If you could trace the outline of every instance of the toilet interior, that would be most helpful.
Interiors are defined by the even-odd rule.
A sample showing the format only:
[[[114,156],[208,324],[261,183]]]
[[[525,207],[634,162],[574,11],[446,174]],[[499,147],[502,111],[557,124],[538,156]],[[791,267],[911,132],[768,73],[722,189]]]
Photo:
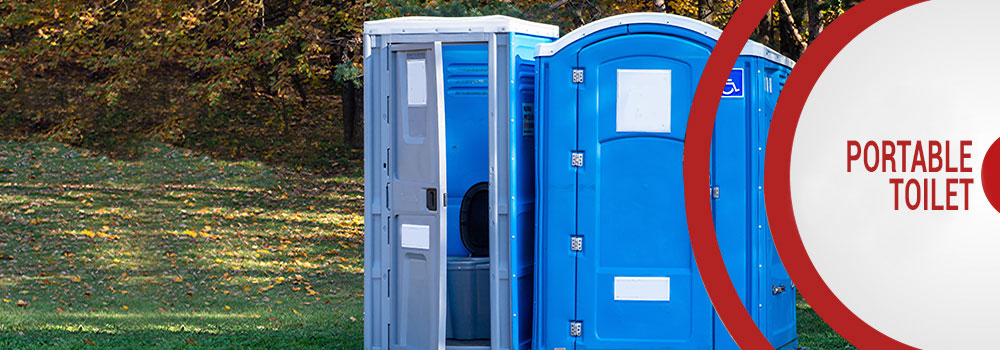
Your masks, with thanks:
[[[444,70],[447,191],[447,273],[446,277],[447,310],[446,314],[447,344],[450,349],[469,348],[484,348],[490,346],[490,259],[488,162],[488,80],[487,59],[488,49],[485,44],[444,45],[442,54]]]

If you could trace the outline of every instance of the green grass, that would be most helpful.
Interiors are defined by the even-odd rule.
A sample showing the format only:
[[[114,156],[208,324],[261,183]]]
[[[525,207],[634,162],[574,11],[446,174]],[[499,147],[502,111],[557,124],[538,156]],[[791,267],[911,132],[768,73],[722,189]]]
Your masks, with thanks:
[[[221,161],[162,144],[146,143],[136,160],[115,160],[84,150],[53,143],[0,142],[0,343],[0,349],[267,349],[360,348],[362,343],[363,185],[356,169],[347,169],[348,177],[294,172],[251,161]],[[823,322],[800,296],[797,303],[800,346],[816,349],[854,349]]]
[[[338,176],[293,172],[251,161],[220,161],[162,144],[148,143],[136,160],[118,160],[55,143],[0,142],[0,348],[5,349],[206,349],[256,349],[360,348],[362,341],[363,201],[362,180],[356,176]]]
[[[814,350],[851,349],[856,349],[831,328],[821,319],[807,302],[798,293],[797,298],[797,323],[800,347],[804,347]]]

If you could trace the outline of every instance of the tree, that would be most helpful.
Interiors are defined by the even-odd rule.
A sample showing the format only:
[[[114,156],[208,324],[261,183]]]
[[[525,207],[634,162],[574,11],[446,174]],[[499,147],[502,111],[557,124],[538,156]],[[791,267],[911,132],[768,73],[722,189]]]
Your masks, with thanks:
[[[123,137],[154,138],[181,144],[207,139],[195,146],[230,147],[234,155],[245,153],[248,148],[267,149],[267,143],[279,139],[311,147],[311,138],[330,137],[325,128],[336,124],[339,144],[360,149],[363,140],[362,29],[363,21],[406,15],[443,16],[473,16],[501,14],[557,25],[565,32],[599,19],[623,13],[643,11],[659,11],[696,18],[724,28],[738,6],[738,0],[254,0],[98,0],[41,0],[0,2],[0,122],[6,135],[16,131],[71,143],[105,142],[119,145]],[[858,0],[780,0],[752,37],[795,59],[825,26]],[[244,137],[247,141],[221,140],[215,136],[227,133]]]

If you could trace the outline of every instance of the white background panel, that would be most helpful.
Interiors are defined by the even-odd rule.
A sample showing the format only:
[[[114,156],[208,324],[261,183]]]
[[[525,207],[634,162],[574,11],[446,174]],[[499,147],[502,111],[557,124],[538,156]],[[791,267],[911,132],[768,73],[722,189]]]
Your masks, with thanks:
[[[996,348],[996,330],[1000,328],[1000,298],[995,297],[1000,287],[1000,253],[1000,214],[991,207],[982,190],[980,171],[985,152],[1000,135],[1000,71],[996,68],[1000,51],[995,18],[1000,11],[1000,2],[981,0],[936,0],[903,10],[870,27],[843,50],[822,75],[806,103],[795,135],[791,167],[792,200],[798,227],[808,253],[824,280],[848,308],[869,324],[889,336],[913,346],[927,349]],[[932,140],[946,141],[973,140],[970,160],[974,173],[906,174],[867,173],[859,161],[853,173],[846,173],[847,140]],[[937,178],[940,185],[947,177],[972,177],[976,183],[970,188],[970,211],[894,211],[894,189],[888,178]]]

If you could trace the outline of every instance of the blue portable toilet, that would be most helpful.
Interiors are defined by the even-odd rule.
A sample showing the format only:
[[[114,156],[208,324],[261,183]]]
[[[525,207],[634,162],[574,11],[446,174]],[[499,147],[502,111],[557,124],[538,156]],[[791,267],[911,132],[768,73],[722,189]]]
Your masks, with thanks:
[[[523,349],[531,346],[534,257],[534,104],[535,44],[550,42],[558,36],[558,27],[501,16],[459,18],[405,17],[364,23],[365,164],[365,318],[364,323],[365,349]]]
[[[542,349],[738,349],[712,308],[693,258],[685,215],[682,169],[688,115],[698,80],[721,31],[700,21],[674,15],[643,13],[610,17],[586,25],[551,43],[537,45],[538,72],[536,96],[537,124],[537,198],[535,348]],[[779,349],[797,348],[794,288],[777,255],[767,225],[762,189],[765,142],[775,101],[794,62],[753,41],[746,45],[724,91],[714,134],[711,191],[717,234],[726,265],[745,306],[772,344]]]

